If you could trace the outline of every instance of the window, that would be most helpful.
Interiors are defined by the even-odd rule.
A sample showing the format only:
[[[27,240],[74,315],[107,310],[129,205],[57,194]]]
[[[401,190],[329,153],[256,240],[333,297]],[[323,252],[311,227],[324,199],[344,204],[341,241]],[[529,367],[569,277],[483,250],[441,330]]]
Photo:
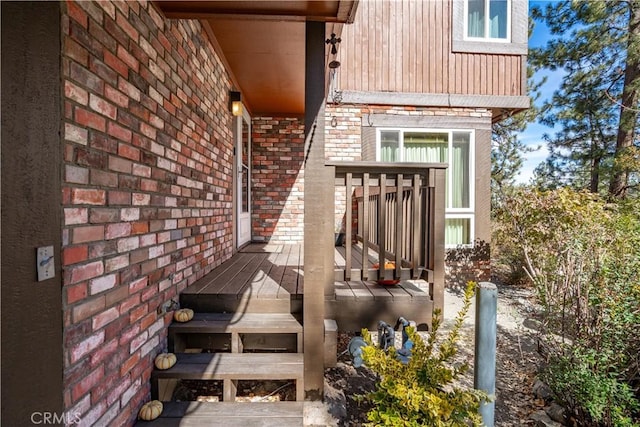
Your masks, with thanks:
[[[466,22],[467,26],[466,37],[470,39],[483,39],[508,41],[510,32],[509,13],[509,0],[466,0]]]
[[[528,55],[528,2],[520,0],[452,0],[452,51],[456,52],[519,55]]]
[[[446,217],[445,246],[450,247],[455,247],[459,245],[469,245],[473,243],[474,212],[473,189],[473,146],[474,132],[469,130],[450,130],[398,129],[378,129],[376,159],[385,162],[405,162],[448,163],[446,182]]]

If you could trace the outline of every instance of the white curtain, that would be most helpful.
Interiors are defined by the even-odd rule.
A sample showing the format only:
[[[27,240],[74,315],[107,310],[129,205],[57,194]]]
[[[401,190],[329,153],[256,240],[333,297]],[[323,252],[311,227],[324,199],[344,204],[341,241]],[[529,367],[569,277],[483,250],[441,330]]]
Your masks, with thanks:
[[[484,32],[485,4],[485,0],[468,0],[468,13],[467,18],[468,30],[467,37],[475,37],[482,38],[485,36]]]
[[[451,194],[452,199],[449,206],[453,208],[466,208],[470,207],[470,144],[468,133],[455,133],[453,134],[451,172],[452,187]]]
[[[444,222],[446,223],[445,232],[445,245],[450,246],[455,246],[463,244],[470,244],[470,219],[466,218],[449,218]]]

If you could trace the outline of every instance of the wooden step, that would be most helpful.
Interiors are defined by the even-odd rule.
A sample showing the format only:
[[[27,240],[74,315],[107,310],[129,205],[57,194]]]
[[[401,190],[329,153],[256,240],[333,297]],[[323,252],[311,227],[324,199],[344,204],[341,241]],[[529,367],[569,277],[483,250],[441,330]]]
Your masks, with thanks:
[[[231,334],[231,352],[240,354],[243,350],[241,334],[296,334],[297,352],[301,353],[303,341],[302,337],[303,329],[299,321],[292,315],[288,313],[196,313],[191,321],[183,323],[173,322],[169,328],[169,348],[176,352],[181,352],[185,350],[184,334]]]
[[[134,426],[139,427],[207,427],[215,425],[230,427],[303,427],[303,402],[242,403],[230,402],[209,403],[205,402],[163,402],[164,408],[160,418],[152,421],[138,421]]]
[[[232,403],[235,399],[238,380],[294,380],[296,384],[296,401],[304,401],[304,388],[303,384],[304,366],[302,353],[203,353],[189,354],[177,353],[177,362],[173,367],[167,370],[153,370],[151,378],[151,390],[152,398],[157,399],[159,395],[159,382],[163,380],[185,379],[194,380],[223,380],[223,401]]]

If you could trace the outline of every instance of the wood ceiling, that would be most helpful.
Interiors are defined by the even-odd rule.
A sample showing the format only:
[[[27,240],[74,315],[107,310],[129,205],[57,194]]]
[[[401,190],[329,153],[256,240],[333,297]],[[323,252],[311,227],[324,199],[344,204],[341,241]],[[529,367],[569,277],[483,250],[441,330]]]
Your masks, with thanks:
[[[295,117],[304,116],[305,48],[305,21],[327,22],[327,34],[340,31],[341,24],[353,22],[357,6],[357,0],[315,1],[292,1],[159,1],[155,2],[168,18],[183,19],[199,19],[214,38],[231,73],[234,84],[242,93],[244,102],[251,114]]]

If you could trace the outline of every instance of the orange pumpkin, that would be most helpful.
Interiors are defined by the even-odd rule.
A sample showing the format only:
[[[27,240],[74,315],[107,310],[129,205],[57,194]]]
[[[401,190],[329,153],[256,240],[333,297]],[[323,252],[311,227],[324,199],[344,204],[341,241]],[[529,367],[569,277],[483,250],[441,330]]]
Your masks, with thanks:
[[[384,269],[395,269],[396,267],[396,266],[395,262],[390,261],[386,261],[384,265]],[[374,269],[378,269],[379,267],[379,263],[376,263],[372,265]]]

